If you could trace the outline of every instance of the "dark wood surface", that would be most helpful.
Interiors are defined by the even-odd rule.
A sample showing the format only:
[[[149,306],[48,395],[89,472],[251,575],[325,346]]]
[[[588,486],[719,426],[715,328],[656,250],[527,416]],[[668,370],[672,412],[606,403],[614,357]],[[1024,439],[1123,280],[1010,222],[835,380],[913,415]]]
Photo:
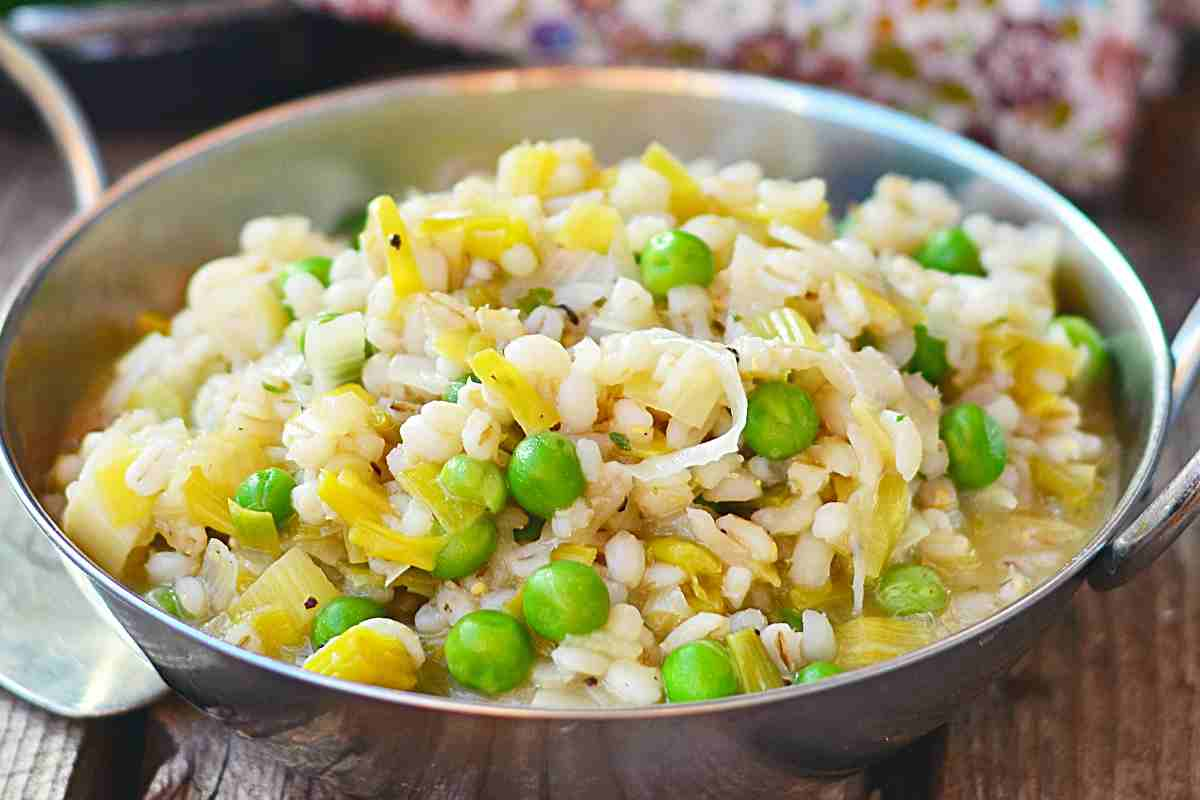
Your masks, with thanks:
[[[1034,652],[941,730],[887,762],[819,793],[827,798],[945,798],[1200,798],[1200,544],[1187,535],[1132,584],[1110,594],[1081,589],[1068,615],[1044,637]],[[0,798],[116,797],[191,798],[338,798],[339,793],[267,761],[248,743],[175,699],[119,719],[75,723],[57,718],[0,692]],[[1137,266],[1171,332],[1200,291],[1200,64],[1191,66],[1178,93],[1149,103],[1128,185],[1089,209]],[[66,180],[44,135],[31,127],[5,128],[0,117],[0,283],[7,283],[23,261],[71,211]],[[114,175],[195,132],[197,126],[146,126],[102,132],[103,151]],[[1200,444],[1200,400],[1171,435],[1159,474],[1170,475]]]

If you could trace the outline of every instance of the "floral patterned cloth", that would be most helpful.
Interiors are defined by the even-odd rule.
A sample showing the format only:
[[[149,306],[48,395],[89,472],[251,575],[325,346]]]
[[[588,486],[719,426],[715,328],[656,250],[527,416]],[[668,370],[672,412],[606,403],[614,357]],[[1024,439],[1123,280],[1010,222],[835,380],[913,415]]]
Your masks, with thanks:
[[[1149,0],[301,0],[342,15],[409,27],[420,35],[476,49],[507,53],[532,62],[627,63],[723,66],[835,87],[893,105],[974,137],[1078,194],[1096,193],[1111,185],[1123,170],[1142,90],[1162,88],[1169,83],[1175,41]]]

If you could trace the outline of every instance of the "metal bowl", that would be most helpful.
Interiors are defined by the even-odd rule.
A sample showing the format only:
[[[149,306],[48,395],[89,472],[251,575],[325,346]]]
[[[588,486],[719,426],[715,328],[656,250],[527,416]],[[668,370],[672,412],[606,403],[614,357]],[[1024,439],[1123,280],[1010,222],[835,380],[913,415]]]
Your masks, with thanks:
[[[1088,572],[1097,586],[1116,586],[1155,556],[1192,519],[1200,457],[1133,524],[1125,524],[1149,483],[1173,407],[1171,359],[1155,309],[1127,261],[1082,213],[1029,173],[965,140],[894,112],[827,91],[729,74],[643,69],[565,69],[485,72],[395,80],[296,102],[246,118],[173,149],[128,176],[68,225],[24,273],[8,302],[0,332],[2,466],[34,520],[70,565],[81,572],[169,685],[199,708],[268,745],[287,763],[335,781],[348,791],[438,796],[659,796],[671,793],[714,796],[793,790],[798,776],[846,773],[877,760],[939,725],[1017,660],[1061,613]],[[37,498],[76,403],[128,339],[138,311],[174,311],[191,268],[235,248],[241,223],[257,214],[299,212],[324,225],[368,196],[409,186],[438,187],[468,170],[485,166],[515,140],[561,136],[588,138],[607,160],[636,152],[654,138],[685,155],[758,160],[770,175],[826,177],[834,206],[867,193],[876,178],[890,170],[943,181],[972,209],[1018,221],[1043,220],[1064,230],[1062,293],[1066,306],[1087,313],[1109,336],[1117,366],[1116,407],[1124,449],[1121,497],[1107,523],[1054,578],[991,618],[906,656],[816,684],[704,703],[619,710],[552,710],[473,703],[339,682],[219,642],[153,608],[96,566],[66,538]],[[1195,314],[1177,343],[1176,399],[1185,395],[1197,361]]]

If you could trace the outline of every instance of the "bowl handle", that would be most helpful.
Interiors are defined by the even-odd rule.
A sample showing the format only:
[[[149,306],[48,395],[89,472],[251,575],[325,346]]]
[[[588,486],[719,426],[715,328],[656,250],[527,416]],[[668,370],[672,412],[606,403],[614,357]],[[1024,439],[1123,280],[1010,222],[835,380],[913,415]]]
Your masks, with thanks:
[[[125,713],[162,697],[167,690],[155,670],[109,611],[86,576],[57,551],[11,495],[0,488],[0,560],[3,576],[0,598],[4,624],[0,626],[0,687],[54,713],[79,718]],[[36,52],[12,37],[0,23],[0,72],[7,73],[37,106],[67,162],[80,211],[95,204],[104,190],[104,172],[91,132],[65,86]]]
[[[1123,584],[1152,562],[1190,526],[1200,513],[1200,452],[1197,452],[1161,493],[1098,555],[1089,572],[1089,583],[1096,589],[1112,589]],[[1172,396],[1169,421],[1174,423],[1200,374],[1200,301],[1196,302],[1172,343],[1171,351],[1175,367],[1172,383]]]
[[[94,205],[103,192],[106,181],[105,173],[95,140],[81,111],[63,83],[39,54],[9,33],[0,23],[0,71],[6,73],[34,104],[49,129],[69,169],[77,206],[82,210]]]

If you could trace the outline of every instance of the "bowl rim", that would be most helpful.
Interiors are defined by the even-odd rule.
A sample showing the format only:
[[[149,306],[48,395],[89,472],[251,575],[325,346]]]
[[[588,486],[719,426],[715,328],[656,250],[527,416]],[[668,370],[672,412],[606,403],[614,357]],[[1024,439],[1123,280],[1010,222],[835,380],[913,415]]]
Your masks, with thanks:
[[[189,139],[140,165],[108,189],[95,206],[73,217],[21,270],[0,306],[0,364],[7,364],[17,328],[32,298],[58,258],[74,241],[126,198],[180,168],[202,167],[204,157],[270,129],[302,122],[307,118],[406,96],[508,93],[575,87],[599,90],[716,99],[766,106],[850,128],[934,152],[1022,196],[1059,220],[1116,279],[1143,328],[1153,334],[1147,345],[1152,357],[1151,423],[1146,446],[1125,489],[1105,523],[1093,535],[1089,542],[1050,578],[1012,604],[967,627],[910,653],[815,683],[709,701],[620,708],[547,708],[511,705],[393,690],[323,676],[224,642],[157,609],[90,560],[67,536],[44,508],[14,460],[5,397],[0,393],[0,469],[14,488],[23,507],[66,559],[127,606],[153,618],[199,645],[283,677],[377,701],[447,713],[522,720],[601,721],[689,716],[744,709],[869,680],[904,669],[969,643],[1005,624],[1079,574],[1117,532],[1154,473],[1166,431],[1171,392],[1171,360],[1158,313],[1129,262],[1087,216],[1042,180],[1003,157],[963,137],[883,106],[834,91],[770,78],[712,70],[629,67],[536,67],[439,72],[388,79],[304,97],[236,119]]]

